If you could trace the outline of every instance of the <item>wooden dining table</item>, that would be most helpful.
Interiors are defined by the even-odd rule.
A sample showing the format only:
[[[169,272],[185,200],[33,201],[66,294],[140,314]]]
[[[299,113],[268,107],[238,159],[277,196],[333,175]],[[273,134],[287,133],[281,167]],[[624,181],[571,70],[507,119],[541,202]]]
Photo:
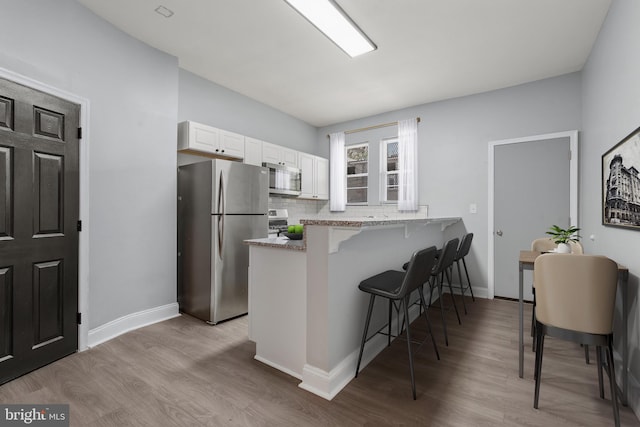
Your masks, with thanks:
[[[628,379],[628,340],[627,323],[629,306],[627,297],[628,279],[629,274],[628,268],[622,265],[618,264],[618,291],[621,297],[622,309],[621,331],[614,331],[614,335],[620,334],[622,343],[621,366],[622,366],[621,385],[619,385],[619,396],[623,405],[627,405]],[[533,270],[535,259],[543,253],[527,250],[521,250],[519,258],[519,377],[523,378],[524,365],[523,308],[523,274],[524,270]]]

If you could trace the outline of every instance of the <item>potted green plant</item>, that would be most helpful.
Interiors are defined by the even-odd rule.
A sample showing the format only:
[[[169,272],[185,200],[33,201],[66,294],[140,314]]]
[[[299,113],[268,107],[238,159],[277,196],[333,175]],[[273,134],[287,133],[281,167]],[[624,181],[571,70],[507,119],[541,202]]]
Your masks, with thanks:
[[[556,225],[554,225],[549,228],[551,229],[545,233],[550,235],[552,240],[558,245],[557,252],[560,253],[571,253],[571,248],[568,243],[572,241],[577,242],[580,237],[577,233],[580,229],[579,227],[571,226],[566,229],[564,229]]]

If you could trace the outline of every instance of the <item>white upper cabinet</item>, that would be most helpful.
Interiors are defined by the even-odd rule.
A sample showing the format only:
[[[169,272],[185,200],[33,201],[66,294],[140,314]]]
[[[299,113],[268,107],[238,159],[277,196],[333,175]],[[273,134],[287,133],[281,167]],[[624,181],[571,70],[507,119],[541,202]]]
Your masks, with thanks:
[[[320,200],[328,200],[329,192],[328,184],[329,166],[328,160],[320,157],[301,152],[298,155],[298,166],[301,170],[302,175],[301,188],[301,193],[300,198],[306,198]]]
[[[243,159],[245,155],[245,137],[242,135],[227,131],[223,130],[220,130],[220,146],[219,144],[220,154],[225,156],[229,156],[238,158]]]
[[[185,121],[178,124],[178,150],[188,153],[213,157],[237,159],[243,159],[245,152],[244,141],[245,137],[241,135],[191,121]]]
[[[263,162],[276,164],[297,167],[298,163],[298,152],[295,150],[269,143],[263,141],[262,148],[262,156]]]
[[[245,143],[244,141],[245,148],[245,152],[244,163],[254,165],[261,166],[263,161],[262,150],[263,141],[249,137],[245,137]]]
[[[316,193],[317,199],[325,200],[329,200],[329,160],[321,157],[316,157]]]

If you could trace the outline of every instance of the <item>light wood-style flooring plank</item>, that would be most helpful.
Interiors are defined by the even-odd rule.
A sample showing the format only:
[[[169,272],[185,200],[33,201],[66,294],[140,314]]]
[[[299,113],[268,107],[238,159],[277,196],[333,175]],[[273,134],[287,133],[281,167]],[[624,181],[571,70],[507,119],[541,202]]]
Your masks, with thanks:
[[[463,324],[458,325],[453,312],[446,313],[450,346],[445,346],[439,312],[433,308],[428,312],[442,357],[438,362],[429,341],[414,356],[418,400],[412,401],[406,341],[396,340],[378,356],[331,402],[300,389],[297,380],[254,360],[255,345],[247,339],[247,317],[239,318],[213,327],[186,315],[133,331],[82,353],[75,354],[1,386],[0,401],[4,403],[70,403],[72,426],[371,426],[398,425],[433,426],[600,426],[613,425],[609,391],[605,392],[606,400],[599,399],[595,364],[585,365],[583,349],[574,344],[546,338],[539,411],[533,408],[533,373],[534,353],[530,351],[531,340],[526,333],[525,378],[517,378],[517,302],[478,299],[475,303],[468,299],[468,315],[461,315]],[[427,337],[425,320],[419,317],[411,327],[415,339]],[[640,425],[630,408],[621,407],[622,426]],[[530,306],[526,306],[525,319],[530,319]]]

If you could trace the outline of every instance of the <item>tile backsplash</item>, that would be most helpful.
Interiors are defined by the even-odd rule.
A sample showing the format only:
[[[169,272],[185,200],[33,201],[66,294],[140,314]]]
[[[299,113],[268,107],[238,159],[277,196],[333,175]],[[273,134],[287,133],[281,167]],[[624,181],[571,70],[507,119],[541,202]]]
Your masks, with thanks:
[[[269,208],[274,209],[287,209],[289,216],[288,224],[297,224],[301,219],[332,218],[353,218],[372,217],[390,219],[405,219],[426,218],[428,215],[428,205],[420,205],[418,210],[414,212],[399,212],[396,205],[391,204],[387,205],[367,206],[347,206],[345,212],[329,212],[329,201],[304,200],[292,198],[274,197],[269,197]]]

